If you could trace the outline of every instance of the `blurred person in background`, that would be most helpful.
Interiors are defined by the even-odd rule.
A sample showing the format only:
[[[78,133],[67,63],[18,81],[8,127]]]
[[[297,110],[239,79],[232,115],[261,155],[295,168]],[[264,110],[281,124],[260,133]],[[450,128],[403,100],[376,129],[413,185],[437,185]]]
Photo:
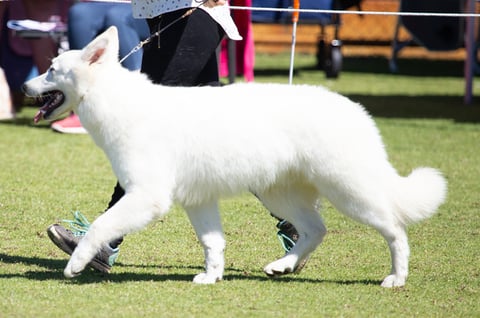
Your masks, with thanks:
[[[44,36],[33,39],[24,39],[7,29],[6,24],[8,20],[23,20],[28,19],[42,22],[53,21],[61,23],[66,21],[66,13],[71,4],[71,1],[61,0],[12,0],[8,1],[0,1],[0,21],[1,29],[0,40],[1,44],[0,51],[0,65],[4,70],[5,75],[9,87],[13,105],[19,109],[23,104],[23,95],[19,90],[24,81],[34,74],[37,69],[39,74],[44,72],[49,68],[51,59],[57,55],[58,43],[52,38],[48,36]]]
[[[119,53],[121,58],[128,54],[128,52],[140,42],[149,36],[149,31],[147,23],[144,19],[133,19],[131,4],[127,2],[121,3],[94,1],[83,1],[75,4],[68,10],[68,39],[70,49],[82,49],[98,35],[111,26],[116,26],[118,30],[120,48]],[[82,134],[86,133],[77,115],[73,113],[66,118],[53,123],[51,126],[53,130],[63,133],[76,134]],[[127,58],[122,64],[126,68],[133,71],[141,69],[142,55],[140,51]]]

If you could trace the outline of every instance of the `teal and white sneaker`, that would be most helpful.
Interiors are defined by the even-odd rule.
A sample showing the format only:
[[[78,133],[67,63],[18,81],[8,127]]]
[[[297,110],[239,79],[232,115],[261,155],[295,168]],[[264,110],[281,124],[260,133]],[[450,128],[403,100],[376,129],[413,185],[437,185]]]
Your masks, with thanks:
[[[292,224],[285,220],[281,220],[276,226],[279,230],[277,233],[277,235],[283,248],[286,254],[294,247],[299,238],[299,234],[295,228]],[[308,256],[304,259],[302,259],[294,270],[294,273],[298,273],[304,268],[309,258]]]
[[[71,255],[82,238],[88,230],[90,224],[84,215],[77,211],[74,214],[74,220],[62,220],[62,222],[67,223],[71,229],[67,229],[59,224],[50,225],[47,230],[47,234],[51,240],[56,246],[69,255]],[[89,266],[103,273],[108,273],[119,255],[119,248],[111,248],[107,243],[98,253],[89,264]]]

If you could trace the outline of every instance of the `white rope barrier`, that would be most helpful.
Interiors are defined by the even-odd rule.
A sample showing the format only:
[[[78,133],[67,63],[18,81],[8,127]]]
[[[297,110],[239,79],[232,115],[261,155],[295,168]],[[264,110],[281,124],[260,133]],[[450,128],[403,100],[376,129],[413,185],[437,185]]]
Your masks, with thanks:
[[[307,9],[280,8],[247,7],[243,6],[230,6],[230,9],[235,10],[263,11],[274,12],[292,12],[307,13],[330,14],[344,14],[367,15],[373,15],[396,16],[412,16],[435,17],[480,17],[480,13],[452,13],[430,12],[404,12],[382,11],[373,11],[351,10]]]
[[[310,9],[277,8],[269,7],[257,7],[235,6],[230,6],[230,9],[235,10],[261,11],[274,12],[290,12],[326,14],[344,14],[367,15],[397,16],[436,17],[460,17],[464,18],[469,17],[480,17],[480,13],[455,13],[433,12],[404,12],[382,11],[373,11],[351,10]],[[124,3],[130,3],[130,0],[92,0],[92,2]],[[13,0],[0,0],[0,2],[8,2]]]

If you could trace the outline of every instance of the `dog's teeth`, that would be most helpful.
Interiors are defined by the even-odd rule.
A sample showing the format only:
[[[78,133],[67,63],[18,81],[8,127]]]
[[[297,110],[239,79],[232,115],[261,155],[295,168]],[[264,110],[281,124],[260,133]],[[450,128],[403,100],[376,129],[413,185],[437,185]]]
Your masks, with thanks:
[[[45,111],[43,110],[39,110],[34,117],[34,123],[37,124],[42,118],[43,120],[43,115],[44,117]]]

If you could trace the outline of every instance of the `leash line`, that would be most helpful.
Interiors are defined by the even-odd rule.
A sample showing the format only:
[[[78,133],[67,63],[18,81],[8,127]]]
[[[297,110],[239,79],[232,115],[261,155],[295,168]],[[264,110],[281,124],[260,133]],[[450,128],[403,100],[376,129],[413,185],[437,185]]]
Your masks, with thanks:
[[[208,0],[203,0],[205,1],[201,1],[199,5],[186,11],[184,14],[168,24],[164,27],[157,31],[153,33],[147,38],[145,40],[141,41],[128,53],[118,62],[122,63],[125,60],[130,56],[138,51],[145,45],[149,43],[156,37],[176,23],[190,15],[201,6],[205,4]],[[114,0],[112,1],[108,0],[105,2],[113,2],[118,0]],[[106,0],[101,0],[104,1]]]

